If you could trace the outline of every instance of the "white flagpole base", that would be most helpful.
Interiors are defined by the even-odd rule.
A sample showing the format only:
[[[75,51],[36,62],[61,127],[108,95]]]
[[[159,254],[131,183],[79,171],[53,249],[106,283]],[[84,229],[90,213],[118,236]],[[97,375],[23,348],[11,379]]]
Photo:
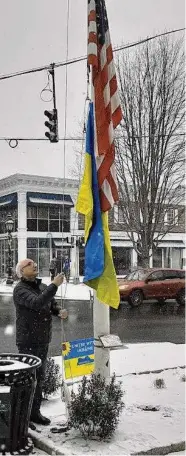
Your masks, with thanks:
[[[96,292],[94,292],[93,315],[94,338],[95,352],[95,370],[94,370],[96,374],[100,374],[104,378],[109,380],[110,376],[110,348],[104,348],[98,336],[106,335],[110,334],[110,315],[109,306],[104,304],[100,303],[96,296]]]

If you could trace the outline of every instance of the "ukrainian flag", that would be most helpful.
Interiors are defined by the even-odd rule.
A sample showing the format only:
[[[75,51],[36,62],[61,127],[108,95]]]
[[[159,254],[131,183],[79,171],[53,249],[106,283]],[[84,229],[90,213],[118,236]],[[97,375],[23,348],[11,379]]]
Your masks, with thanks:
[[[76,211],[85,215],[85,260],[84,283],[96,290],[97,298],[103,303],[117,309],[120,301],[119,292],[114,265],[113,263],[108,224],[108,216],[107,212],[101,213],[97,175],[96,162],[94,150],[94,118],[93,103],[90,103],[87,127],[85,165],[84,174],[77,201],[76,207]]]

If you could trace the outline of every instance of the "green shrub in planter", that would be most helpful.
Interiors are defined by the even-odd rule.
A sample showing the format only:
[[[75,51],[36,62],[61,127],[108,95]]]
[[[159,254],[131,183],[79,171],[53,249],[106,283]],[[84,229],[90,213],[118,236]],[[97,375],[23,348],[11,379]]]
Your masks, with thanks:
[[[47,400],[48,396],[55,392],[61,385],[61,377],[60,372],[59,374],[60,369],[59,365],[55,364],[54,360],[52,358],[48,358],[46,364],[46,368],[44,381],[42,391],[43,389],[43,398]]]
[[[71,397],[71,401],[69,405],[69,425],[74,428],[80,430],[84,437],[91,438],[97,437],[101,439],[104,439],[111,436],[115,430],[119,420],[119,416],[124,405],[122,401],[123,392],[120,384],[116,383],[115,375],[112,376],[108,385],[105,380],[99,375],[94,374],[88,379],[84,376],[81,384],[78,389],[78,393],[76,394],[72,392]]]

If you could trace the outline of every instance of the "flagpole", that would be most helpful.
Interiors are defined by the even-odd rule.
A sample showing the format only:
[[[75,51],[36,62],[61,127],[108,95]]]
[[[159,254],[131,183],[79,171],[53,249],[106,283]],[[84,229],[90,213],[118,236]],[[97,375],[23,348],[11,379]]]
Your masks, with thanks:
[[[104,347],[99,337],[105,335],[110,335],[110,314],[109,305],[104,304],[99,301],[96,294],[94,290],[93,313],[93,319],[94,341],[94,354],[95,366],[94,370],[96,374],[100,374],[104,378],[109,380],[110,376],[110,349]],[[90,69],[90,80],[88,86],[88,91],[90,91],[90,97],[92,102],[94,103],[94,88],[92,82],[92,66]],[[96,153],[96,146],[94,149]]]
[[[105,378],[109,380],[110,376],[110,349],[104,348],[100,339],[98,338],[101,336],[110,334],[110,313],[109,306],[101,303],[97,298],[96,292],[94,292],[93,315],[94,340],[95,354],[95,373],[100,375]]]

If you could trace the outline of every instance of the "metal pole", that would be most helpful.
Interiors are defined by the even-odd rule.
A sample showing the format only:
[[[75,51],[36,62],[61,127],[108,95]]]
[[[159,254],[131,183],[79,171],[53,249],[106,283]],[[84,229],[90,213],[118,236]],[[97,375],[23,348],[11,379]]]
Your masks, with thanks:
[[[95,348],[95,372],[100,374],[103,378],[109,379],[110,375],[110,350],[103,347],[101,342],[98,336],[106,335],[110,334],[110,313],[109,306],[102,303],[96,298],[96,294],[94,291],[93,315],[94,340]],[[89,84],[88,91],[91,95],[91,100],[94,104],[94,92],[92,82],[90,82],[89,81],[88,72],[87,74],[87,80]],[[90,77],[91,81],[92,81],[92,68],[90,72]]]
[[[49,71],[52,77],[53,93],[53,100],[54,108],[56,111],[56,97],[55,82],[55,73],[54,69],[55,65],[53,62],[51,65],[51,69]]]
[[[12,274],[12,251],[11,246],[12,242],[11,244],[12,238],[11,233],[12,232],[8,231],[8,275],[7,279],[6,284],[11,284],[13,283]]]

